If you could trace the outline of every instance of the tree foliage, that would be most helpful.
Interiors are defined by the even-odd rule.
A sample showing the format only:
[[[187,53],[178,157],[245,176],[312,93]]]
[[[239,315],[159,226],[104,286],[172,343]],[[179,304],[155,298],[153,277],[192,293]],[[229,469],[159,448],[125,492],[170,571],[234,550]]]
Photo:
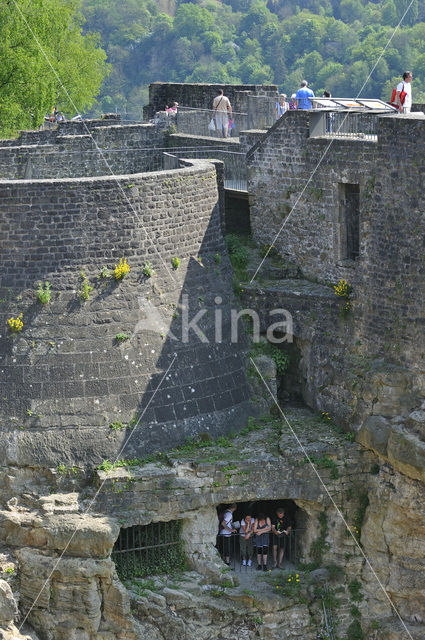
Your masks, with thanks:
[[[405,69],[414,69],[414,100],[425,100],[425,71],[423,58],[425,49],[425,4],[414,0],[407,12],[411,0],[298,0],[292,3],[287,0],[175,0],[172,16],[161,12],[158,2],[146,0],[83,0],[88,27],[100,32],[112,66],[112,72],[103,85],[99,109],[114,105],[120,109],[126,108],[139,117],[142,104],[147,98],[146,85],[153,81],[243,83],[275,83],[288,94],[295,92],[301,80],[305,77],[317,94],[328,88],[335,95],[351,97],[361,92],[363,97],[389,98],[392,87]],[[394,35],[394,29],[404,15],[403,21]],[[366,81],[376,63],[372,76]]]
[[[93,103],[106,71],[105,54],[100,47],[98,37],[91,33],[83,34],[79,0],[63,0],[58,11],[58,3],[52,0],[10,0],[0,4],[0,31],[2,35],[0,42],[0,126],[2,135],[10,135],[20,129],[34,127],[41,123],[45,114],[55,105],[67,114],[90,107]]]

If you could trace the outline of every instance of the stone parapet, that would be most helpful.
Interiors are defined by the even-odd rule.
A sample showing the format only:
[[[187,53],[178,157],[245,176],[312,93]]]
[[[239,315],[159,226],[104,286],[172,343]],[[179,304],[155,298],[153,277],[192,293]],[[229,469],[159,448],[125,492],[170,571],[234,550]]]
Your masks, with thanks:
[[[118,454],[136,419],[143,421],[135,437],[131,437],[126,451],[134,456],[183,441],[187,436],[202,432],[218,435],[245,422],[249,410],[243,334],[237,344],[230,343],[230,320],[223,322],[223,343],[215,342],[215,297],[219,295],[227,319],[231,303],[231,273],[221,231],[221,164],[214,165],[205,161],[182,161],[182,169],[112,178],[88,178],[61,180],[3,181],[0,186],[1,262],[3,301],[0,308],[0,325],[7,329],[7,318],[24,313],[24,330],[16,336],[1,330],[1,434],[3,463],[31,464],[31,460],[52,465],[63,458],[72,464],[82,462],[87,465]],[[51,282],[51,300],[45,307],[36,299],[37,282]],[[122,282],[115,279],[111,271],[121,258],[126,258],[132,270]],[[187,314],[187,325],[204,306],[198,335],[189,328],[186,340],[183,321]],[[171,258],[179,258],[174,267]]]

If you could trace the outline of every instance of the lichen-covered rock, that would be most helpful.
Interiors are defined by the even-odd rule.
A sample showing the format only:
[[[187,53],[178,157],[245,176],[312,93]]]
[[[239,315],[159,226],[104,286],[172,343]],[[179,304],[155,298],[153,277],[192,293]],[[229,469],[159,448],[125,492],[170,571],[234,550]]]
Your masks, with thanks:
[[[33,547],[39,549],[48,549],[52,551],[62,551],[66,549],[67,555],[71,555],[87,557],[105,557],[109,555],[119,530],[115,520],[104,516],[98,517],[77,512],[78,506],[76,504],[74,513],[55,514],[51,513],[43,514],[31,512],[27,509],[22,511],[18,509],[0,511],[0,542],[4,544],[22,547]]]
[[[0,579],[0,626],[7,627],[14,619],[17,616],[18,612],[17,604],[15,600],[11,589],[8,583],[4,580]]]
[[[94,559],[62,557],[60,560],[33,549],[23,549],[15,551],[20,564],[21,586],[21,607],[23,612],[29,614],[29,619],[35,628],[42,630],[46,640],[94,640],[101,640],[103,631],[113,631],[116,639],[122,636],[131,639],[135,638],[131,617],[128,592],[116,577],[114,565],[110,559],[98,560]]]
[[[273,397],[276,398],[277,394],[277,376],[276,365],[274,361],[271,357],[264,355],[253,356],[254,366],[251,362],[250,370],[251,374],[249,380],[252,392],[256,399],[256,402],[260,402],[260,398],[264,406],[264,409],[269,409],[274,405]],[[265,386],[263,380],[267,383],[268,390]]]
[[[388,444],[388,458],[393,466],[407,476],[425,482],[425,441],[419,439],[417,435],[413,433],[406,433],[399,429],[393,429],[389,437]]]
[[[370,592],[369,613],[377,615],[392,614],[390,601],[397,607],[405,621],[415,623],[420,619],[425,620],[425,587],[423,577],[425,569],[425,522],[424,518],[425,488],[423,484],[396,472],[387,464],[370,486],[369,497],[370,504],[366,512],[361,534],[361,539],[366,555],[371,558],[374,570],[379,577],[385,592],[379,586],[369,568],[365,566],[362,577],[365,591]]]

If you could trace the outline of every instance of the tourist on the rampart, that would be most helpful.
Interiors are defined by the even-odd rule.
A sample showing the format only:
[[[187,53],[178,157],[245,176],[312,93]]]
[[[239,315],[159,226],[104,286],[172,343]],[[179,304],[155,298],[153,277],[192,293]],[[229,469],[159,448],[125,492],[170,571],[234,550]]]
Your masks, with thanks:
[[[326,133],[333,133],[334,122],[335,118],[335,113],[333,112],[327,112],[326,115]],[[327,98],[331,98],[331,92],[327,90],[323,90],[323,97]]]
[[[305,79],[301,83],[301,88],[297,92],[295,97],[296,99],[297,108],[304,110],[312,109],[314,106],[313,101],[309,99],[314,97],[314,92],[308,88],[308,83]]]
[[[178,103],[179,102],[173,102],[172,106],[170,107],[166,107],[166,112],[170,114],[175,113],[177,113]]]
[[[231,504],[226,510],[223,515],[220,525],[220,532],[222,547],[222,552],[224,561],[228,566],[230,563],[230,556],[231,550],[232,534],[237,533],[237,529],[233,527],[233,514],[237,507],[237,504]]]
[[[411,71],[405,71],[403,74],[403,81],[398,84],[396,88],[396,104],[401,114],[402,113],[410,113],[412,104],[412,88],[411,83],[413,75]]]
[[[287,97],[285,93],[281,93],[279,99],[276,103],[275,112],[276,120],[277,120],[289,109],[289,105],[287,101]]]
[[[283,569],[283,561],[289,537],[292,527],[291,519],[286,515],[283,507],[278,507],[276,510],[276,515],[272,521],[273,543],[273,568],[276,568],[279,564],[279,568]],[[279,558],[277,553],[279,549]]]
[[[242,565],[245,566],[251,567],[252,563],[253,551],[253,530],[254,522],[251,515],[247,514],[241,521],[240,526],[240,552],[242,560]]]
[[[255,520],[253,530],[255,537],[255,542],[257,549],[257,570],[267,571],[267,565],[269,542],[269,534],[271,530],[271,523],[270,518],[263,513],[259,513],[258,517]]]
[[[292,94],[288,106],[290,111],[295,110],[297,109],[296,96],[296,94]]]
[[[224,95],[224,91],[220,88],[218,95],[214,98],[213,103],[213,117],[215,121],[215,126],[217,131],[221,132],[222,137],[229,137],[228,131],[229,121],[232,117],[232,108],[229,99]]]

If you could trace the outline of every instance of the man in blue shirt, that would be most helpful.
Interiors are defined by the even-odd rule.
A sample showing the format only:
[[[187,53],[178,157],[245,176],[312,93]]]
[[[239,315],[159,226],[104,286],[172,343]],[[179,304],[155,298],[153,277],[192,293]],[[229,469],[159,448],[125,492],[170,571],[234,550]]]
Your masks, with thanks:
[[[309,109],[314,108],[314,103],[308,98],[314,98],[314,92],[308,88],[308,83],[305,79],[301,83],[301,88],[297,91],[296,96],[297,108],[306,110]]]

